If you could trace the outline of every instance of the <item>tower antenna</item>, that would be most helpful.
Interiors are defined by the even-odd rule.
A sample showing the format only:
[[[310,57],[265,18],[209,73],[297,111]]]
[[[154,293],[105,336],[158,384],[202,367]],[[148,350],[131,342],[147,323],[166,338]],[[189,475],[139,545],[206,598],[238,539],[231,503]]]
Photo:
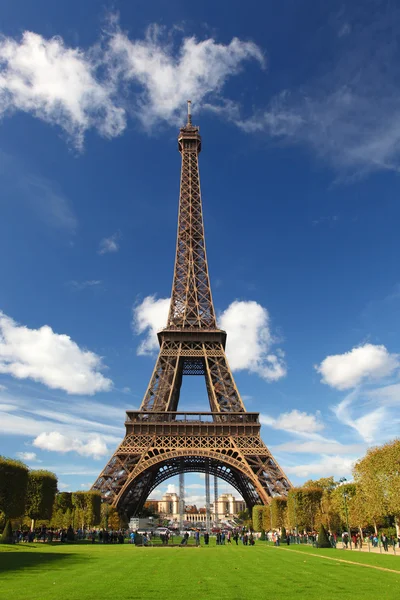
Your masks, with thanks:
[[[188,125],[192,125],[191,107],[191,100],[188,100],[187,103],[188,122]]]

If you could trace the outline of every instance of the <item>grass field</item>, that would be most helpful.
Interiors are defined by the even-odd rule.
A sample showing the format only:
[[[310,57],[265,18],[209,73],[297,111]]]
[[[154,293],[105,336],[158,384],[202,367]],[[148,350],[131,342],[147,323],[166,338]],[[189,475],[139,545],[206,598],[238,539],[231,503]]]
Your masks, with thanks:
[[[137,547],[129,545],[106,545],[78,543],[73,545],[21,544],[17,546],[0,546],[0,599],[20,600],[126,600],[136,599],[179,600],[197,598],[240,600],[256,600],[297,598],[314,599],[390,599],[398,597],[400,582],[400,557],[374,555],[336,550],[320,550],[308,547],[288,547],[276,548],[260,543],[253,547],[241,545],[179,548]],[[373,569],[373,565],[393,571]],[[341,561],[353,561],[357,564],[349,564]],[[325,560],[324,555],[336,560]]]

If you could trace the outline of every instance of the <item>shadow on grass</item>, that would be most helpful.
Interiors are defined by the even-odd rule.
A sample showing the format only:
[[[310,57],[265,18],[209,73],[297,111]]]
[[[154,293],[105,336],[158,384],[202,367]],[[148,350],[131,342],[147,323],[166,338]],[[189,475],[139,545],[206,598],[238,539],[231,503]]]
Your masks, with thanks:
[[[27,552],[6,552],[1,554],[0,567],[0,573],[5,574],[8,572],[13,571],[49,567],[56,568],[62,564],[66,566],[70,566],[68,563],[74,564],[81,563],[88,560],[88,556],[84,558],[79,555],[72,553],[65,554],[45,552],[39,551]]]

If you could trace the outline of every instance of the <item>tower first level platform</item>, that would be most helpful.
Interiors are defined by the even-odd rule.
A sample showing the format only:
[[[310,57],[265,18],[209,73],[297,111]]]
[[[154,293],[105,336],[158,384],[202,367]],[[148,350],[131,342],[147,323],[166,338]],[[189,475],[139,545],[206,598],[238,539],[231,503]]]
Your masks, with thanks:
[[[102,491],[104,499],[128,516],[139,513],[149,495],[163,481],[182,472],[207,472],[218,476],[234,487],[241,495],[249,507],[258,504],[268,504],[274,495],[286,495],[290,487],[289,482],[260,437],[259,413],[244,413],[153,411],[127,411],[126,430],[125,438],[93,487]]]

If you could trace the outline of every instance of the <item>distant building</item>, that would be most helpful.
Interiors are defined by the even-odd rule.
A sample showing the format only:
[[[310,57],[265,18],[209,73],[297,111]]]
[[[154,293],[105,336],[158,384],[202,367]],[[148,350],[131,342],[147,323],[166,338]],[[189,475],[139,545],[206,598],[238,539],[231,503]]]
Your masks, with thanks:
[[[210,513],[211,521],[230,519],[235,518],[239,512],[245,510],[247,504],[242,500],[238,500],[231,494],[222,494],[219,497],[215,508],[214,503],[210,503]],[[175,493],[165,493],[161,501],[151,500],[150,502],[158,504],[158,513],[165,519],[178,523],[179,521],[179,496]],[[206,507],[199,508],[195,505],[185,505],[184,521],[190,524],[196,524],[199,526],[204,526],[206,521]]]
[[[238,513],[246,509],[246,503],[242,500],[238,500],[231,494],[223,494],[219,496],[217,503],[212,503],[210,507],[214,520],[216,516],[220,520],[226,518],[232,518],[237,517]]]

